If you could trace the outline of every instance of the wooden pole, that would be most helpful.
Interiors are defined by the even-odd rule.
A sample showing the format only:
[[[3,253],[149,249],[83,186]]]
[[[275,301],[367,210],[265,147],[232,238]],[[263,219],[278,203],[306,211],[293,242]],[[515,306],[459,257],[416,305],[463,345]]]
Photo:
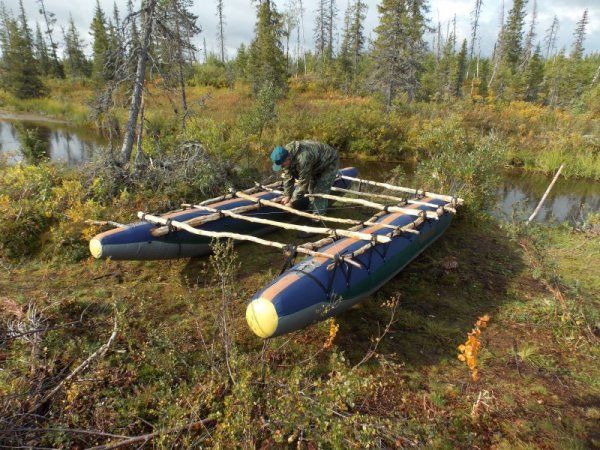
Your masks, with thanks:
[[[222,215],[218,212],[210,214],[199,216],[186,221],[184,222],[187,224],[195,227],[203,224],[209,222],[218,220],[222,218]],[[251,204],[234,208],[229,211],[240,213],[251,211],[259,208],[259,204]],[[164,226],[155,229],[151,231],[151,234],[156,237],[159,237],[168,234],[170,230],[168,226]],[[198,209],[206,210],[205,207],[194,207]],[[181,206],[193,206],[191,205],[185,204]]]
[[[430,219],[439,220],[438,213],[416,209],[405,208],[393,206],[389,206],[360,199],[353,199],[327,194],[306,194],[306,197],[315,197],[328,199],[346,203],[356,204],[372,208],[390,212],[399,212],[407,215],[418,216],[425,214],[426,217]]]
[[[291,250],[300,253],[315,257],[323,257],[335,260],[339,259],[360,268],[361,266],[350,258],[343,256],[315,251],[299,247],[293,247],[289,245],[267,240],[253,236],[227,232],[216,232],[198,229],[191,226],[185,222],[171,221],[169,226],[194,234],[202,236],[220,239],[233,239],[243,241],[248,241],[267,246],[278,248],[285,251]],[[147,214],[138,211],[138,219],[152,223],[166,225],[169,223],[168,219]]]
[[[428,192],[421,190],[392,185],[387,183],[376,182],[374,181],[356,178],[343,175],[342,174],[341,178],[346,180],[353,181],[368,185],[382,187],[390,190],[411,193],[414,195],[419,195],[432,198],[443,200],[449,202],[455,201],[457,205],[461,205],[465,202],[463,199],[445,195]]]
[[[285,229],[303,231],[308,233],[312,233],[337,235],[367,241],[374,241],[378,243],[386,243],[391,241],[390,237],[365,233],[350,231],[343,229],[332,229],[324,227],[317,227],[289,224],[284,223],[272,220],[246,216],[233,212],[230,210],[218,210],[204,206],[206,207],[200,207],[208,211],[220,214],[236,219],[277,227]]]
[[[255,187],[250,188],[241,192],[248,194],[252,194],[260,191],[261,190],[267,190],[269,191],[276,187],[281,186],[281,180],[273,183],[263,186],[257,183]],[[234,198],[234,195],[231,193],[210,199],[205,200],[199,203],[199,205],[204,206],[208,205],[212,203],[229,199]]]
[[[383,194],[350,190],[336,187],[332,187],[332,191],[351,194],[358,196],[376,198],[385,199],[395,201],[399,203],[404,203],[422,205],[429,206],[437,208],[441,208],[454,214],[456,213],[456,209],[451,207],[447,205],[441,205],[404,198],[387,195]]]
[[[355,225],[363,225],[368,226],[377,225],[384,228],[395,229],[399,228],[395,226],[368,221],[363,222],[358,220],[326,216],[309,213],[285,206],[277,202],[259,199],[240,192],[236,192],[235,195],[240,198],[249,200],[267,206],[273,207],[301,217],[329,222],[343,223]]]
[[[538,213],[546,199],[553,186],[557,180],[564,166],[564,164],[562,164],[559,168],[553,179],[548,187],[539,203],[530,217],[528,218],[527,223],[528,224],[533,220]]]

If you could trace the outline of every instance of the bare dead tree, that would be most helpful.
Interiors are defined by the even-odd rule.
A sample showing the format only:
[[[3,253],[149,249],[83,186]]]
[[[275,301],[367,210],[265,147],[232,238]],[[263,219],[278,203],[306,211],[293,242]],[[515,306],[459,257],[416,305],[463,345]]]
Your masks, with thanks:
[[[146,71],[146,65],[148,58],[148,54],[154,25],[157,0],[147,0],[144,5],[143,10],[142,36],[141,46],[138,56],[138,60],[134,83],[129,116],[126,127],[121,152],[121,161],[128,162],[131,156],[137,122],[139,114]]]
[[[44,0],[37,0],[40,6],[39,12],[44,18],[46,26],[46,33],[50,42],[50,45],[52,57],[52,64],[54,75],[60,78],[64,78],[65,74],[63,68],[58,59],[56,51],[58,45],[54,42],[52,32],[53,31],[51,27],[56,21],[54,17],[54,13],[47,11],[45,7]]]
[[[225,64],[225,38],[224,29],[225,19],[223,11],[223,0],[217,0],[217,6],[218,28],[217,37],[219,42],[220,50],[220,54],[221,62]]]

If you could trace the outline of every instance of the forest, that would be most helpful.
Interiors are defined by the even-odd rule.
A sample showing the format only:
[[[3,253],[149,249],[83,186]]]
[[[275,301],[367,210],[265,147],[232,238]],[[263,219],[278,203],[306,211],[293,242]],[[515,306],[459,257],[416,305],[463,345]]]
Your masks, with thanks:
[[[500,181],[506,172],[524,178],[555,175],[589,186],[600,184],[600,53],[586,50],[590,11],[582,9],[568,48],[556,45],[560,21],[556,15],[548,29],[539,30],[537,0],[511,0],[498,13],[499,30],[490,55],[482,53],[480,22],[483,0],[473,0],[469,38],[459,41],[455,21],[433,23],[428,0],[379,0],[378,23],[369,38],[365,32],[366,2],[318,0],[315,23],[305,23],[303,1],[257,0],[250,5],[255,29],[250,43],[240,45],[233,57],[227,53],[227,0],[215,0],[209,12],[218,20],[218,50],[210,53],[192,0],[130,0],[106,12],[97,1],[88,30],[78,29],[72,16],[62,24],[43,0],[36,0],[36,11],[26,11],[22,0],[15,12],[0,2],[0,113],[72,124],[98,133],[107,144],[89,160],[73,167],[50,160],[44,135],[36,127],[17,125],[19,159],[0,150],[0,445],[11,448],[475,448],[594,448],[600,446],[600,212],[581,207],[577,218],[559,223],[522,221],[524,205],[514,205],[512,218],[493,215]],[[272,147],[297,139],[315,139],[334,146],[348,165],[378,164],[380,180],[462,197],[466,202],[444,236],[377,292],[346,313],[284,336],[262,340],[250,333],[244,318],[247,301],[277,275],[286,258],[279,250],[215,240],[211,256],[163,261],[95,260],[90,254],[89,239],[117,224],[134,223],[137,210],[162,213],[274,178],[267,158]],[[294,243],[296,234],[281,230],[276,240]]]

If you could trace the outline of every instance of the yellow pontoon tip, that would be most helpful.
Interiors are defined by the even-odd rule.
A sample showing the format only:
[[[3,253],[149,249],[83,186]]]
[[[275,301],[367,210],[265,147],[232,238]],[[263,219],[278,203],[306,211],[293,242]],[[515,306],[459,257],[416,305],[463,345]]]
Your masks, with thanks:
[[[247,322],[252,331],[261,338],[267,338],[273,335],[278,325],[278,316],[275,308],[272,302],[263,298],[258,298],[250,303],[247,308],[246,317]]]
[[[94,257],[98,259],[101,258],[102,254],[102,246],[101,242],[97,239],[96,240],[95,238],[90,240],[89,244],[89,248],[91,253]]]

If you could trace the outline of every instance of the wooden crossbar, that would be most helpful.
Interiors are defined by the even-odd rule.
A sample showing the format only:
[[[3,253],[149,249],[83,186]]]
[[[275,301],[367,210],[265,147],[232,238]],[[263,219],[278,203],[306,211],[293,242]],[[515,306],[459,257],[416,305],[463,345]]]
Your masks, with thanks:
[[[243,191],[244,193],[249,194],[260,192],[261,189],[266,188],[271,188],[271,189],[276,187],[281,186],[281,181],[276,181],[278,182],[271,183],[267,185],[263,186],[255,182],[255,187],[250,188]],[[199,203],[199,205],[204,206],[209,205],[216,202],[234,198],[233,193],[229,193],[221,196],[210,199],[205,200]]]
[[[163,225],[169,225],[177,229],[184,230],[192,234],[219,239],[233,239],[243,241],[250,241],[261,245],[273,247],[286,251],[290,251],[290,249],[295,252],[315,257],[322,257],[334,260],[342,261],[361,269],[362,266],[354,261],[349,257],[315,251],[300,247],[291,247],[288,245],[273,241],[269,241],[255,236],[226,232],[214,232],[195,228],[184,222],[174,221],[169,221],[168,219],[147,214],[143,212],[138,212],[138,218],[151,223]]]
[[[283,223],[273,220],[246,216],[233,212],[230,210],[218,210],[205,206],[194,206],[215,213],[221,214],[225,216],[240,220],[256,223],[292,230],[296,230],[311,233],[337,235],[367,241],[373,241],[379,243],[386,243],[391,241],[390,237],[386,236],[350,231],[343,229],[332,229],[324,227],[317,227]]]
[[[370,221],[365,221],[365,222],[354,219],[333,217],[315,214],[302,211],[281,204],[276,202],[256,198],[241,192],[236,192],[235,195],[240,198],[252,201],[263,205],[272,207],[301,217],[328,222],[344,223],[354,225],[363,225],[367,226],[376,225],[386,228],[397,230],[398,227],[392,225],[382,224]]]
[[[217,212],[216,213],[200,216],[195,217],[184,222],[189,225],[194,227],[199,226],[205,223],[218,220],[222,218],[222,215]],[[259,209],[259,204],[252,204],[250,205],[246,205],[231,209],[232,212],[241,213]],[[152,235],[156,237],[164,236],[170,232],[169,226],[163,226],[153,229],[151,232]],[[190,207],[194,206],[190,204],[184,204],[181,206]]]
[[[463,205],[464,200],[460,198],[456,198],[451,196],[427,192],[423,190],[415,189],[392,185],[387,183],[376,182],[371,180],[367,180],[343,175],[340,177],[343,179],[373,186],[383,187],[389,190],[404,192],[426,197],[444,200],[445,201],[459,205]]]
[[[399,212],[407,215],[420,216],[424,214],[429,219],[439,220],[439,213],[435,212],[393,206],[389,206],[381,204],[360,199],[354,199],[328,194],[306,194],[306,197],[315,197],[338,201],[344,203],[356,204],[375,209],[391,212]]]
[[[387,200],[391,200],[400,203],[404,203],[422,205],[429,206],[437,208],[441,208],[446,211],[456,214],[456,209],[450,206],[446,205],[439,205],[432,203],[424,202],[416,200],[377,193],[365,192],[340,188],[334,186],[331,191],[350,194],[363,197],[377,198]]]

